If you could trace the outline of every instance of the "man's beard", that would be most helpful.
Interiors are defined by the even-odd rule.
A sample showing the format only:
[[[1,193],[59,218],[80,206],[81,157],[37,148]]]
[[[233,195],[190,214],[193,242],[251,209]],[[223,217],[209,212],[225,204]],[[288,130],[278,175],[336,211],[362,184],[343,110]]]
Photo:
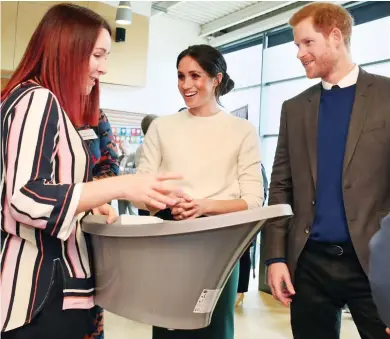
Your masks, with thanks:
[[[320,57],[315,59],[314,63],[315,63],[314,67],[315,67],[313,72],[311,74],[309,71],[310,77],[311,78],[324,78],[328,77],[330,73],[332,73],[333,70],[335,65],[335,61],[327,52]]]

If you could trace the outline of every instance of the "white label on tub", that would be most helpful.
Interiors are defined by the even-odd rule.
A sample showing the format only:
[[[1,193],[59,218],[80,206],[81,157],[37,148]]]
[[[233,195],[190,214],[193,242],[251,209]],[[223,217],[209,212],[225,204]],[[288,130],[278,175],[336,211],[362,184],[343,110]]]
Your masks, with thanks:
[[[204,289],[201,294],[195,307],[193,313],[210,313],[212,310],[219,296],[221,289],[212,290],[206,289]]]

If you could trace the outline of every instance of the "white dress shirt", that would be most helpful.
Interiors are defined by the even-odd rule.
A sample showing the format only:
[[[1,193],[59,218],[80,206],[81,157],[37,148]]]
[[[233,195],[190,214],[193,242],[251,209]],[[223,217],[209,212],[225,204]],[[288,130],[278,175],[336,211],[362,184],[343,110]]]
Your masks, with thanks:
[[[358,65],[354,65],[356,66],[343,78],[336,84],[332,84],[322,80],[322,85],[325,90],[330,90],[333,86],[337,85],[341,88],[343,88],[351,86],[356,84],[357,82],[358,77],[359,73],[359,69]]]

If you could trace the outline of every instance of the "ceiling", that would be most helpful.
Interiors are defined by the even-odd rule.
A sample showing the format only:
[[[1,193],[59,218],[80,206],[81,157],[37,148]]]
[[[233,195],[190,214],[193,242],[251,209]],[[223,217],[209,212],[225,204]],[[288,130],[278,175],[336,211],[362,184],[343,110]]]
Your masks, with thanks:
[[[265,16],[270,16],[278,13],[281,11],[286,11],[291,7],[296,7],[304,4],[306,1],[152,1],[151,15],[163,14],[176,19],[192,22],[200,25],[200,36],[214,38],[255,22],[263,20]]]
[[[152,1],[132,1],[130,2],[133,12],[135,13],[149,17],[151,14],[151,9]],[[98,0],[100,1],[110,5],[114,7],[116,7],[119,5],[119,1],[105,0]]]
[[[260,1],[173,1],[153,1],[152,6],[152,14],[156,14],[159,10],[174,18],[188,21],[200,24],[202,25],[213,21],[252,5]]]
[[[141,14],[150,16],[161,15],[166,15],[172,18],[198,24],[200,27],[199,37],[207,38],[212,45],[216,46],[224,44],[276,27],[282,26],[286,24],[293,11],[309,2],[307,1],[187,1],[130,1],[134,12]],[[118,1],[103,1],[117,7]]]

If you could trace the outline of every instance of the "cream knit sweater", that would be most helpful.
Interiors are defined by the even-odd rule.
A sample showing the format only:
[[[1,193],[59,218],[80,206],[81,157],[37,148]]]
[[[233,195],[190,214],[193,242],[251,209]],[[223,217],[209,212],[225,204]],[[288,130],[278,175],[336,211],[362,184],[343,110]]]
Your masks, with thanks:
[[[222,111],[210,117],[196,117],[186,110],[172,115],[159,117],[151,125],[145,138],[141,157],[137,172],[143,173],[172,172],[184,175],[184,179],[180,182],[180,186],[187,194],[196,199],[205,199],[228,200],[241,198],[247,202],[249,209],[262,206],[263,200],[263,187],[261,171],[261,157],[259,138],[253,125],[247,121],[233,116],[229,113]]]

